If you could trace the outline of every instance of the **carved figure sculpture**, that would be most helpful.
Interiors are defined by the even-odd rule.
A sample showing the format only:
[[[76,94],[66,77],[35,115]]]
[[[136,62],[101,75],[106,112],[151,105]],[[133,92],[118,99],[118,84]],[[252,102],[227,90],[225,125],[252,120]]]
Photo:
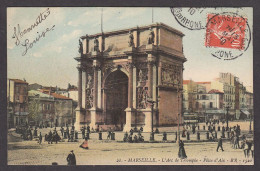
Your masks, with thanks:
[[[99,42],[97,38],[95,38],[94,43],[94,51],[99,52]]]
[[[88,78],[87,89],[91,88],[92,82],[92,76],[90,75],[88,75]]]
[[[133,47],[134,45],[134,37],[131,31],[129,31],[129,38],[128,45],[129,47]]]
[[[79,49],[78,51],[81,55],[83,52],[83,47],[82,42],[79,38]]]
[[[151,27],[150,30],[150,31],[148,39],[148,44],[154,44],[154,36],[155,38],[154,32]]]

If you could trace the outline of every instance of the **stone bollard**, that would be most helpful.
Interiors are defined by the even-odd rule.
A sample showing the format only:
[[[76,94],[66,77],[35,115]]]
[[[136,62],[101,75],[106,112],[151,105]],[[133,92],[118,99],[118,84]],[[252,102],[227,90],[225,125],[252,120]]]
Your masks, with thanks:
[[[225,133],[226,132],[222,131],[222,138],[225,138]]]
[[[187,132],[187,140],[190,140],[190,134],[191,133]]]
[[[230,132],[228,130],[227,134],[227,138],[230,139]]]
[[[89,137],[90,133],[88,131],[86,134],[86,139],[90,139],[90,135]]]
[[[111,140],[115,140],[115,133],[113,131],[111,134]]]
[[[150,137],[150,141],[154,141],[154,132],[151,132]]]
[[[197,132],[197,140],[200,140],[200,134],[201,133]]]
[[[218,126],[218,131],[220,131],[220,126]]]
[[[209,132],[206,132],[206,139],[209,140]]]
[[[78,139],[78,133],[79,132],[75,131],[75,139]]]
[[[205,130],[205,125],[203,125],[203,130]]]
[[[215,137],[217,140],[217,132],[215,132]]]
[[[67,139],[67,132],[64,132],[64,139]]]
[[[155,133],[159,134],[159,132],[158,128],[156,128]]]
[[[99,140],[102,140],[102,132],[99,132]]]
[[[163,134],[163,141],[166,141],[167,139],[167,133],[165,131]]]

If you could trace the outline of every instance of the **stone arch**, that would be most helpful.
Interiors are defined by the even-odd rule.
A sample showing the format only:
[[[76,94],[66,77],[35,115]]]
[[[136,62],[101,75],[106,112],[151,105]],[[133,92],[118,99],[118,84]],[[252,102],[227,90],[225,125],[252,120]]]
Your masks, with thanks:
[[[127,108],[128,102],[128,76],[122,70],[118,69],[116,69],[108,75],[105,81],[104,86],[105,90],[104,91],[104,110],[106,117],[105,123],[109,125],[115,125],[119,126],[125,124],[125,109]]]
[[[126,73],[126,75],[129,79],[129,72],[123,67],[121,66],[123,65],[118,65],[109,70],[107,74],[105,74],[102,84],[102,88],[106,87],[105,86],[106,81],[110,74],[118,70],[122,71],[125,75]]]

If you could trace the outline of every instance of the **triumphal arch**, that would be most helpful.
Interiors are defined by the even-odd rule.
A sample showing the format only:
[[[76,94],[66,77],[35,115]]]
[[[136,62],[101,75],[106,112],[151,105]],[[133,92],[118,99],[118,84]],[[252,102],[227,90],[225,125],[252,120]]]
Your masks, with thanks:
[[[82,36],[79,41],[79,56],[74,59],[78,61],[77,70],[78,68],[78,106],[76,110],[76,115],[75,128],[79,130],[84,125],[90,125],[91,128],[110,126],[114,126],[121,128],[125,131],[129,131],[133,127],[143,127],[144,132],[151,132],[153,127],[175,125],[181,121],[182,98],[181,94],[183,75],[183,64],[186,60],[183,53],[182,38],[184,34],[177,30],[162,23],[157,23],[150,25],[90,35]]]

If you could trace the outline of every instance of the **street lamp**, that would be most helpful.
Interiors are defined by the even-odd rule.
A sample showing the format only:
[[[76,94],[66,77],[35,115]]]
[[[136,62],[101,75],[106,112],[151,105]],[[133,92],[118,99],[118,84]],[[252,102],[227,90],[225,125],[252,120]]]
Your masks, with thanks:
[[[252,124],[251,126],[252,118],[253,110],[251,110],[250,116],[250,120],[249,133],[252,133]],[[254,98],[250,98],[250,105],[251,103],[253,99]],[[249,107],[248,108],[249,110]]]
[[[177,84],[177,95],[178,101],[177,105],[178,117],[178,128],[177,135],[177,139],[176,143],[180,144],[179,143],[180,137],[180,115],[181,113],[179,111],[179,104],[180,96],[180,92],[182,92],[180,89],[180,84]]]
[[[226,116],[227,128],[228,128],[229,115],[228,111],[229,112],[230,107],[229,103],[226,103],[226,107],[225,107],[227,111]]]
[[[160,97],[157,97],[156,100],[151,99],[153,98],[149,98],[148,97],[147,102],[151,104],[152,114],[152,133],[153,131],[153,120],[154,106],[155,103],[159,102]],[[158,130],[158,120],[156,123],[156,133]]]

